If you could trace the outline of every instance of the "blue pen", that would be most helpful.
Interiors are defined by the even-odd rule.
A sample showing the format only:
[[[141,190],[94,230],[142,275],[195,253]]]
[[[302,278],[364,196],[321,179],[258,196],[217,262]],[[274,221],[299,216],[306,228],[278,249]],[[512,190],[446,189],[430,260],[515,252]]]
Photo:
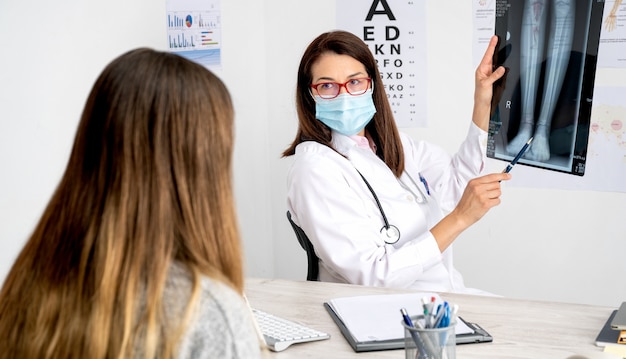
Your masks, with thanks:
[[[412,338],[416,345],[418,352],[417,357],[427,359],[431,358],[426,349],[423,341],[415,331],[410,331]],[[412,321],[405,308],[401,308],[400,311],[403,317],[403,319],[406,325],[411,328],[415,328]]]
[[[450,324],[450,308],[447,304],[445,307],[445,310],[441,321],[439,327],[441,328],[448,327]]]
[[[449,306],[447,302],[444,302],[443,305],[441,304],[438,305],[436,319],[435,318],[435,323],[433,324],[433,328],[439,328],[441,327],[441,323],[447,310],[449,314],[449,309],[445,309],[450,307]]]
[[[458,305],[454,305],[451,309],[448,303],[444,301],[444,305],[442,309],[443,314],[437,328],[448,328],[450,325],[453,318],[451,317],[456,316],[458,309]],[[440,333],[439,341],[441,344],[441,348],[445,347],[448,339],[448,335],[455,335],[445,332]]]
[[[400,310],[403,317],[403,319],[406,325],[410,327],[414,327],[414,326],[410,317],[408,314],[408,313],[405,308],[401,308]]]
[[[503,171],[502,173],[509,173],[513,167],[519,160],[529,147],[533,139],[533,137],[531,137],[522,148],[515,157],[507,166]]]
[[[430,195],[430,192],[428,184],[426,180],[422,175],[423,174],[419,173],[418,172],[420,180],[424,185],[426,189],[427,195]]]
[[[437,307],[436,311],[434,313],[433,321],[431,324],[431,328],[437,328],[437,326],[440,320],[442,315],[443,315],[443,311],[441,310],[442,306],[442,304],[439,304]]]

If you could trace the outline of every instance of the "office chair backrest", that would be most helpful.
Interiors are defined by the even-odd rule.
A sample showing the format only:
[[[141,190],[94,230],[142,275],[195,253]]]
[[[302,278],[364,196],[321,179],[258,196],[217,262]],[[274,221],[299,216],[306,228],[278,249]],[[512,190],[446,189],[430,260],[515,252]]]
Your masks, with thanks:
[[[307,255],[308,268],[307,275],[307,280],[312,281],[318,281],[319,269],[319,259],[316,255],[312,244],[308,238],[303,230],[297,225],[292,221],[291,215],[289,211],[287,211],[286,215],[296,235],[297,239],[301,246],[305,251]]]

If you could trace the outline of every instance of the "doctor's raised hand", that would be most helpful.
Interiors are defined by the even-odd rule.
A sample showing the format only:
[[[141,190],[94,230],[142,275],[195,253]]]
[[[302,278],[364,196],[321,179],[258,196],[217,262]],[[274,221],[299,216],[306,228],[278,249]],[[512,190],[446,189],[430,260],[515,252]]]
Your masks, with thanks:
[[[464,286],[462,275],[454,268],[452,246],[455,239],[500,201],[500,181],[510,179],[508,174],[484,174],[486,155],[484,146],[486,142],[493,83],[504,74],[504,69],[493,70],[492,57],[497,42],[492,40],[476,73],[475,106],[466,137],[455,154],[449,154],[440,147],[423,140],[416,140],[398,130],[376,62],[368,47],[360,38],[346,31],[331,31],[320,35],[311,42],[302,56],[297,75],[296,103],[298,116],[298,129],[294,139],[282,156],[294,156],[287,180],[287,206],[293,220],[307,235],[319,260],[319,280],[378,286],[412,288],[416,290],[485,293]]]
[[[484,55],[475,73],[475,84],[474,103],[473,122],[484,131],[488,130],[492,99],[493,95],[493,84],[505,74],[505,68],[501,66],[494,69],[493,59],[494,53],[498,43],[498,37],[493,35]]]

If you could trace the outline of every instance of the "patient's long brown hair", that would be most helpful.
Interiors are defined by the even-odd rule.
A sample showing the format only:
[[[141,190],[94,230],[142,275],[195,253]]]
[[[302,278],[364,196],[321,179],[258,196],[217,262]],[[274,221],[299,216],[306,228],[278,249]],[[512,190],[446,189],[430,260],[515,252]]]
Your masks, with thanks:
[[[137,49],[120,56],[108,65],[97,80],[87,100],[66,170],[42,216],[7,277],[0,294],[0,358],[130,358],[138,349],[148,358],[167,358],[173,356],[198,294],[200,275],[209,275],[225,282],[241,293],[243,286],[241,252],[231,185],[231,161],[233,145],[233,108],[227,89],[217,77],[201,66],[176,55],[147,49]],[[164,320],[163,292],[169,268],[175,261],[189,272],[193,285],[186,311],[173,323]]]

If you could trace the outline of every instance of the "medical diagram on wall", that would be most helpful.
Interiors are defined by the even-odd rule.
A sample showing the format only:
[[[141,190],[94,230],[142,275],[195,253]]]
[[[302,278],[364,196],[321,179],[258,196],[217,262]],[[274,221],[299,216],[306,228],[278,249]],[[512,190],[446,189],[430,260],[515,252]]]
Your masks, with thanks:
[[[473,6],[473,47],[474,59],[473,68],[477,67],[481,60],[486,48],[495,32],[495,4],[496,0],[471,0],[474,1]]]
[[[221,66],[221,21],[220,0],[166,0],[166,15],[168,50],[213,70],[218,70]]]
[[[399,127],[425,127],[427,123],[427,101],[426,90],[427,86],[426,46],[426,34],[425,1],[421,0],[412,1],[388,0],[336,0],[336,20],[337,28],[349,31],[363,39],[375,57],[396,122]]]
[[[626,102],[626,87],[596,86],[594,93],[593,115],[591,120],[589,142],[587,156],[588,172],[585,176],[588,183],[584,188],[618,192],[626,192]]]
[[[487,148],[488,157],[508,161],[512,160],[524,145],[532,138],[532,144],[519,161],[528,165],[575,175],[583,176],[586,170],[587,150],[598,49],[604,3],[593,1],[563,0],[498,0],[495,5],[495,34],[499,36],[500,42],[495,58],[497,64],[507,67],[507,75],[494,86],[494,96]]]
[[[598,67],[626,68],[626,2],[622,0],[613,0],[611,1],[605,1],[602,29],[602,34],[600,40],[600,55],[598,61]]]

